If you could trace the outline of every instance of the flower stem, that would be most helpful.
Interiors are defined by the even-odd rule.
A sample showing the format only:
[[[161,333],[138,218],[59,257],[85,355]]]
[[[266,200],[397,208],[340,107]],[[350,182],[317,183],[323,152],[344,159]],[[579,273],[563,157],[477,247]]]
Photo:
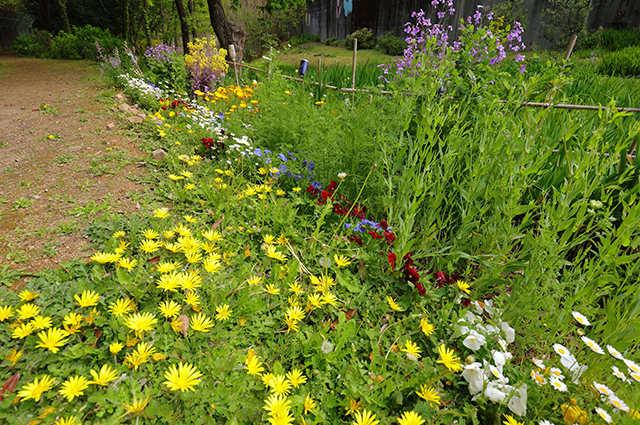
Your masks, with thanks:
[[[331,236],[330,241],[331,242],[336,235],[337,233],[342,227],[345,221],[357,203],[368,180],[374,170],[376,169],[377,165],[378,164],[374,163],[363,184],[359,192],[357,197],[345,215],[340,223],[337,227],[333,235]]]

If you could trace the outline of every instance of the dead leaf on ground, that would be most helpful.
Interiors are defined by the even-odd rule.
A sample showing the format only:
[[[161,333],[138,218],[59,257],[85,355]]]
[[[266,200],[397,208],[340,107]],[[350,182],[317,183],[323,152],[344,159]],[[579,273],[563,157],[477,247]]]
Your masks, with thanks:
[[[189,322],[189,318],[188,316],[183,314],[184,315],[179,316],[178,320],[180,321],[180,332],[182,333],[183,337],[187,338],[188,336]]]
[[[5,383],[0,391],[0,401],[4,401],[4,393],[11,394],[14,390],[15,389],[20,378],[20,373],[15,373],[17,374],[12,375]]]

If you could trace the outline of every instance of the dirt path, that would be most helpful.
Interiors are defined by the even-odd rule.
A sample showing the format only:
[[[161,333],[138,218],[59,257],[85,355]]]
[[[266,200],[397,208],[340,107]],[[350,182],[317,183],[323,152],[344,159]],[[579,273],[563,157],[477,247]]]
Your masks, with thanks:
[[[127,213],[137,210],[137,200],[146,188],[136,182],[144,178],[146,170],[136,165],[145,155],[132,140],[138,138],[111,110],[116,103],[115,92],[100,78],[96,64],[82,61],[37,60],[0,55],[0,284],[13,277],[17,271],[30,274],[74,258],[91,256],[92,252],[83,231],[90,220],[105,213]]]

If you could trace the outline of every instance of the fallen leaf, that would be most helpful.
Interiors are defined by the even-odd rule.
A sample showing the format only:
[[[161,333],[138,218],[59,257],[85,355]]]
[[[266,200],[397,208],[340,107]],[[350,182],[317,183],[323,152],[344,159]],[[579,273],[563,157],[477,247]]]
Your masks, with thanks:
[[[353,309],[346,312],[345,315],[347,321],[350,320],[358,309],[356,308],[357,309]]]
[[[213,230],[217,229],[220,225],[222,223],[223,217],[222,217],[215,222],[214,223],[211,228]]]
[[[9,378],[2,387],[0,391],[0,401],[4,401],[4,396],[2,395],[6,392],[7,394],[11,394],[14,390],[20,378],[20,373],[16,373]]]
[[[99,329],[98,328],[95,332],[95,340],[91,347],[95,347],[96,344],[98,340],[102,334],[102,331]]]
[[[189,322],[189,318],[188,316],[183,314],[184,315],[179,316],[180,326],[180,331],[186,339],[188,336]]]
[[[159,262],[160,258],[160,256],[156,256],[146,261],[149,263],[156,264]]]

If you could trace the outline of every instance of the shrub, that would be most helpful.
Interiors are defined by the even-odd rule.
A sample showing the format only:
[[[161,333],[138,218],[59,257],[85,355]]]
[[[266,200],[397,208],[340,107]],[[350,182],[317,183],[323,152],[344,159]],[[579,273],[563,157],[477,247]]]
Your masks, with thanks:
[[[187,89],[187,76],[184,59],[174,44],[169,45],[162,42],[161,44],[153,45],[147,48],[144,55],[151,74],[149,76],[155,84],[166,84],[174,90],[183,91]]]
[[[613,51],[621,50],[633,46],[640,46],[640,31],[636,29],[618,30],[612,29],[607,29],[602,31],[601,40],[601,47],[606,50]]]
[[[77,36],[71,33],[65,33],[64,31],[60,31],[53,39],[49,56],[56,59],[82,59],[81,48],[79,45],[79,41]]]
[[[395,56],[402,55],[404,51],[408,44],[402,39],[398,37],[395,37],[391,31],[386,31],[383,37],[378,38],[378,46],[384,53]]]
[[[291,46],[298,46],[306,43],[315,42],[320,42],[320,37],[316,35],[314,35],[303,33],[302,35],[296,36],[291,37],[290,42]]]
[[[619,51],[609,53],[603,56],[599,69],[601,73],[613,76],[640,76],[640,47],[637,46],[633,47],[629,47]]]
[[[543,12],[544,19],[543,26],[543,37],[552,43],[552,45],[559,49],[565,49],[568,45],[572,35],[577,35],[579,40],[583,38],[586,33],[587,23],[587,18],[592,7],[590,0],[549,0],[550,8],[546,8]]]
[[[15,39],[13,43],[13,47],[16,51],[18,55],[22,56],[33,57],[37,57],[41,56],[43,52],[43,47],[39,44],[35,35],[31,34],[25,34]]]
[[[348,49],[352,49],[354,44],[353,40],[356,39],[358,40],[358,49],[362,50],[369,49],[374,49],[376,42],[375,37],[372,29],[368,28],[363,28],[357,30],[351,34],[346,37],[345,42],[345,47]]]
[[[332,38],[327,38],[324,43],[324,44],[328,46],[332,46],[337,47],[343,44],[343,41],[335,37],[330,37]]]

